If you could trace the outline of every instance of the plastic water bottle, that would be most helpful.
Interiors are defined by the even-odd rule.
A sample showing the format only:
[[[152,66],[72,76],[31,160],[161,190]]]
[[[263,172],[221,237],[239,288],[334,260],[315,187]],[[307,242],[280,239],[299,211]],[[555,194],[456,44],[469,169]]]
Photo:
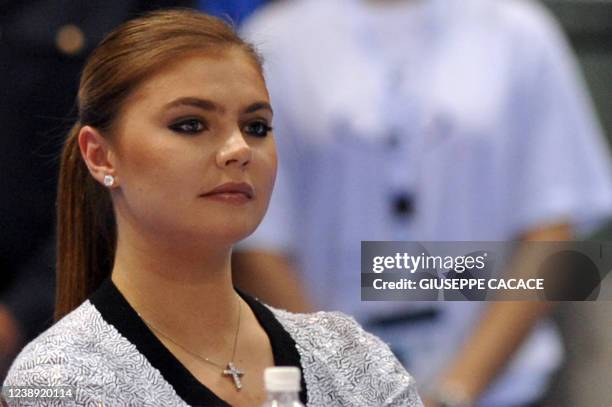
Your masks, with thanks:
[[[268,396],[267,400],[262,407],[305,407],[300,401],[299,397],[301,373],[299,368],[295,367],[271,367],[264,370],[264,381]]]

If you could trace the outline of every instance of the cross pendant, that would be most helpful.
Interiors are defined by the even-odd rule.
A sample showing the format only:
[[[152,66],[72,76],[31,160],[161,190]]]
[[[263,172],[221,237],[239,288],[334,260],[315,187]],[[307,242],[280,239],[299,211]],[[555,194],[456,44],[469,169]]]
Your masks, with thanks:
[[[227,367],[228,368],[223,371],[223,375],[230,376],[232,376],[235,385],[238,391],[240,391],[242,387],[242,383],[241,382],[240,377],[244,375],[244,372],[240,370],[234,365],[232,361],[230,361],[227,366]]]

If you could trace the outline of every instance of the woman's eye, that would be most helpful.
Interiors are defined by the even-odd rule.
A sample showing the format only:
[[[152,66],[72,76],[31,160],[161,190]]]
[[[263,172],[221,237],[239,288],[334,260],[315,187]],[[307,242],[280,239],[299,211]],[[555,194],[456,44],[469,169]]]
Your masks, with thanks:
[[[243,130],[248,134],[257,137],[262,137],[260,138],[266,137],[269,132],[274,129],[266,123],[262,121],[257,121],[247,124]]]
[[[205,125],[201,120],[197,119],[185,119],[187,120],[182,120],[169,126],[170,129],[176,132],[182,133],[193,134],[199,133],[205,129]]]

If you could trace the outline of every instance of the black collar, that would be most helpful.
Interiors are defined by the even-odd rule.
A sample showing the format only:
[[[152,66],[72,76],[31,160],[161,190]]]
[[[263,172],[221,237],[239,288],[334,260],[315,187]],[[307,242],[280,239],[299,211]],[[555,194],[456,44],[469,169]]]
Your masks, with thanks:
[[[101,285],[90,297],[90,301],[98,310],[106,321],[113,326],[144,355],[154,368],[158,369],[164,378],[184,401],[193,406],[229,406],[226,402],[222,400],[195,378],[157,338],[145,324],[114,284],[109,277]],[[250,307],[258,321],[269,337],[276,366],[295,366],[301,369],[300,358],[295,342],[276,319],[271,311],[257,300],[239,291],[240,295]],[[300,398],[305,405],[307,401],[307,391],[302,372],[302,378]]]

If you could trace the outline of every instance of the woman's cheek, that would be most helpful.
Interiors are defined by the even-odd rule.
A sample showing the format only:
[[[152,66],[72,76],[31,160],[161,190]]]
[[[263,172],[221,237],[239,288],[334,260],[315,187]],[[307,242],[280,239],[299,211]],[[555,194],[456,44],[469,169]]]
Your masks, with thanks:
[[[261,175],[264,179],[262,183],[263,185],[264,183],[267,194],[271,194],[277,174],[278,164],[276,151],[272,143],[272,148],[269,149],[262,158],[263,167]]]

